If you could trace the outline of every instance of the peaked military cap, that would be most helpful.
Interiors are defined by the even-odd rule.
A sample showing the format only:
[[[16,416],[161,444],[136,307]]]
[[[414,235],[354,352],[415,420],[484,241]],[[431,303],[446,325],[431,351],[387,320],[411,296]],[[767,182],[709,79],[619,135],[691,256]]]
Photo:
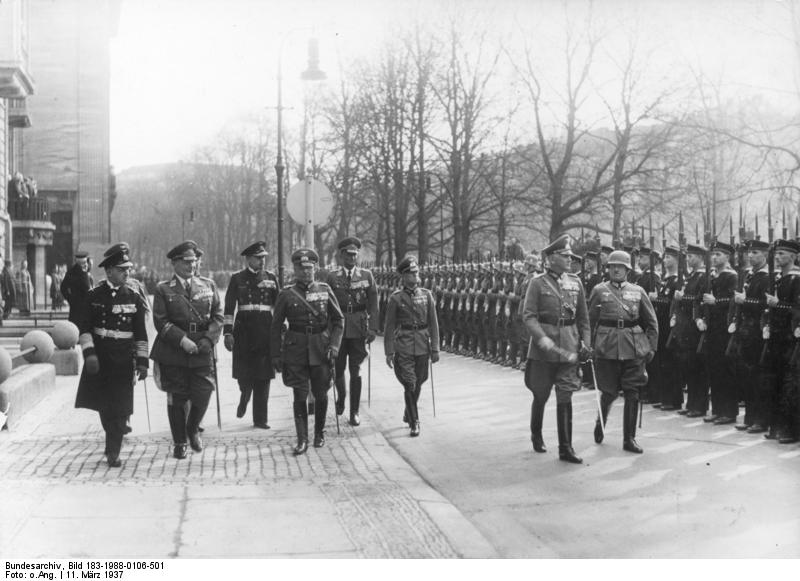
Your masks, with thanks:
[[[241,256],[256,256],[254,257],[267,256],[269,254],[266,249],[266,241],[257,241],[246,248],[241,252]]]
[[[711,251],[714,252],[714,251],[723,252],[731,255],[734,253],[734,249],[732,245],[719,241],[715,241],[711,246]]]
[[[103,256],[108,257],[119,252],[123,252],[129,254],[130,254],[130,245],[126,242],[120,242],[110,247],[104,252]]]
[[[639,250],[639,256],[648,256],[652,254],[655,258],[656,262],[661,260],[661,254],[656,250],[651,249],[645,246],[641,246]]]
[[[594,260],[599,260],[600,252],[599,250],[590,250],[585,253],[585,258],[591,259]]]
[[[319,256],[313,249],[307,248],[300,248],[293,252],[291,256],[293,264],[301,266],[310,266],[319,263]]]
[[[707,249],[701,246],[697,245],[687,244],[687,254],[694,254],[705,255],[708,251]]]
[[[84,259],[88,257],[88,252],[86,251],[77,251],[73,256],[77,259]]]
[[[397,273],[404,274],[408,272],[418,272],[419,268],[416,257],[409,256],[404,258],[397,266]]]
[[[357,253],[362,245],[361,241],[356,237],[347,237],[342,240],[338,243],[337,247],[339,251],[343,251],[349,253]]]
[[[794,253],[800,253],[800,242],[789,240],[780,239],[775,241],[775,250],[782,250]]]
[[[770,246],[768,242],[760,240],[749,240],[746,245],[749,250],[755,250],[768,251]]]
[[[681,254],[680,249],[673,246],[667,246],[664,250],[664,255],[666,256],[671,255],[669,256],[679,257]]]
[[[546,255],[555,254],[566,254],[570,256],[575,256],[572,251],[571,238],[569,235],[565,234],[558,237],[542,250],[542,253]]]
[[[167,253],[166,257],[171,260],[196,258],[202,255],[196,243],[190,239],[179,244],[173,248]]]
[[[600,247],[600,252],[607,254],[611,254],[614,250],[614,248],[609,246],[604,245]]]
[[[124,268],[133,266],[133,264],[130,260],[127,252],[119,249],[118,251],[105,256],[104,260],[98,265],[101,268],[106,268],[117,267]]]

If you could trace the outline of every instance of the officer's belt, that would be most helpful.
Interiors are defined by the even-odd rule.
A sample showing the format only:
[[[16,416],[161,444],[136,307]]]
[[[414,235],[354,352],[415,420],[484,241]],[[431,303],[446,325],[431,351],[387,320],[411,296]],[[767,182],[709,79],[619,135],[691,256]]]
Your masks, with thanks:
[[[135,336],[132,331],[126,331],[112,330],[101,328],[94,328],[92,332],[96,336],[104,338],[117,339],[131,339]]]
[[[364,304],[358,304],[354,305],[349,303],[346,307],[344,312],[348,313],[352,313],[357,312],[366,311],[368,305]]]
[[[206,332],[209,328],[208,323],[188,322],[188,329],[184,329],[179,325],[176,324],[176,326],[189,333]]]
[[[289,331],[306,334],[307,335],[316,334],[320,334],[328,328],[322,326],[312,325],[290,324],[289,327]]]
[[[561,318],[549,316],[539,316],[538,321],[543,324],[555,325],[561,327],[566,326],[570,326],[575,324],[576,320],[575,318]]]
[[[272,312],[272,305],[254,304],[242,304],[237,306],[237,310],[240,312],[247,311],[251,311]]]
[[[598,321],[598,325],[606,327],[627,328],[632,328],[640,325],[638,320],[607,319],[605,320],[602,319]]]
[[[416,324],[402,323],[404,324],[400,324],[400,328],[404,330],[423,330],[428,328],[428,324]]]

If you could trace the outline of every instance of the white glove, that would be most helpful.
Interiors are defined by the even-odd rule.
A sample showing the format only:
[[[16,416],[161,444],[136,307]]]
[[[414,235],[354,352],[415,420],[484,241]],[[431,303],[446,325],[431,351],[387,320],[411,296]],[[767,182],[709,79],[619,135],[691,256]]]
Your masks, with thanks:
[[[198,352],[198,348],[195,342],[190,339],[185,335],[180,342],[180,347],[188,354],[194,354]]]
[[[776,295],[765,293],[766,301],[768,306],[773,307],[777,305],[779,301]]]
[[[735,333],[736,329],[736,324],[737,323],[733,322],[729,324],[728,329],[728,333],[731,334]]]
[[[707,330],[707,326],[704,320],[700,318],[696,320],[696,325],[698,329],[700,332],[704,332]]]
[[[674,299],[679,301],[683,298],[684,294],[683,291],[679,290],[676,290],[673,295],[673,297]]]
[[[765,326],[762,330],[762,338],[765,340],[769,340],[770,336],[770,330],[769,326]]]
[[[537,344],[541,349],[545,351],[549,351],[555,347],[555,344],[553,340],[546,336],[540,339]]]
[[[800,338],[800,327],[796,327],[793,332],[794,337],[796,338]]]
[[[674,327],[676,325],[677,319],[675,315],[672,315],[670,319],[669,325],[670,327]]]
[[[709,293],[704,293],[703,296],[702,300],[703,304],[709,305],[713,305],[716,304],[716,300],[713,294]]]
[[[746,296],[744,292],[736,292],[735,290],[734,295],[734,302],[737,304],[743,304]]]

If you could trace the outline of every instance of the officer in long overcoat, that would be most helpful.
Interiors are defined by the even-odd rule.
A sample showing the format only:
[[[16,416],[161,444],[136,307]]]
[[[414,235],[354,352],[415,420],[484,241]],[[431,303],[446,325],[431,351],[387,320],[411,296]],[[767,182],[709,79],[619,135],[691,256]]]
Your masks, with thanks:
[[[349,424],[357,427],[360,423],[359,412],[362,387],[361,366],[368,355],[366,346],[376,338],[378,328],[377,289],[372,273],[357,266],[358,254],[362,244],[357,237],[349,237],[339,241],[338,248],[341,266],[327,275],[327,282],[335,294],[344,317],[344,332],[335,367],[335,382],[338,395],[336,406],[337,415],[344,414],[346,395],[345,368],[349,371],[349,388],[350,393]]]
[[[127,419],[133,412],[133,389],[136,378],[143,379],[148,375],[148,341],[146,329],[146,309],[140,296],[126,284],[132,264],[127,253],[120,250],[107,256],[98,266],[105,269],[107,278],[88,292],[78,318],[79,340],[85,361],[80,380],[74,407],[98,410],[106,435],[105,454],[109,465],[113,467],[122,466],[119,457]]]
[[[420,287],[419,268],[415,257],[406,257],[398,264],[397,269],[402,278],[402,288],[395,291],[390,297],[387,307],[386,325],[384,331],[384,347],[387,365],[394,370],[395,375],[404,388],[405,412],[403,419],[410,425],[410,436],[415,437],[421,432],[418,411],[418,402],[421,391],[421,387],[428,378],[428,364],[439,362],[439,331],[434,298],[430,291]]]
[[[60,285],[61,292],[69,305],[69,320],[77,325],[82,315],[82,310],[88,291],[95,285],[89,268],[87,252],[81,251],[75,253],[75,263],[66,273]]]
[[[283,384],[293,389],[293,410],[298,443],[294,449],[294,455],[304,454],[308,447],[308,410],[306,403],[310,386],[315,399],[314,447],[322,447],[325,443],[325,427],[328,402],[327,392],[331,385],[331,376],[342,338],[344,324],[342,313],[335,295],[327,283],[314,281],[315,271],[319,258],[314,249],[300,248],[292,254],[295,282],[280,291],[274,310],[270,333],[270,348],[274,368],[282,374]],[[288,327],[282,335],[284,321],[288,322]]]
[[[604,438],[603,427],[606,423],[611,405],[622,389],[625,399],[623,430],[623,450],[642,454],[642,449],[635,441],[638,404],[641,391],[647,384],[646,364],[653,360],[658,344],[658,325],[654,309],[648,296],[643,288],[626,280],[631,268],[631,257],[626,251],[614,251],[609,256],[607,264],[610,280],[595,286],[589,299],[588,309],[594,338],[593,347],[596,358],[596,378],[601,394],[602,425],[598,415],[593,438],[600,444]]]
[[[232,374],[239,384],[240,398],[236,414],[239,419],[245,415],[251,396],[253,401],[252,412],[253,424],[255,428],[268,429],[268,402],[271,380],[275,377],[269,342],[269,333],[272,320],[272,312],[280,289],[275,274],[264,269],[267,257],[266,242],[258,240],[240,252],[247,262],[246,268],[232,275],[225,295],[224,318],[224,347],[233,353]]]
[[[195,275],[195,265],[198,258],[198,245],[189,239],[167,252],[167,258],[171,260],[174,273],[171,279],[159,283],[154,292],[153,317],[157,335],[149,358],[155,361],[154,375],[160,388],[167,393],[167,411],[174,444],[173,457],[184,460],[187,454],[187,437],[194,452],[202,452],[203,446],[198,429],[208,407],[211,395],[216,386],[216,361],[214,348],[222,332],[223,310],[215,283],[211,279]]]
[[[589,324],[583,287],[578,276],[569,272],[572,257],[571,238],[565,235],[556,239],[542,251],[549,263],[545,273],[534,277],[528,284],[522,308],[522,315],[530,336],[525,373],[525,385],[533,394],[530,428],[534,451],[542,453],[546,452],[542,434],[543,417],[546,403],[554,386],[557,400],[557,422],[559,446],[559,459],[571,463],[583,463],[572,448],[572,393],[580,390],[580,381],[577,374],[578,358],[585,359],[589,356]]]

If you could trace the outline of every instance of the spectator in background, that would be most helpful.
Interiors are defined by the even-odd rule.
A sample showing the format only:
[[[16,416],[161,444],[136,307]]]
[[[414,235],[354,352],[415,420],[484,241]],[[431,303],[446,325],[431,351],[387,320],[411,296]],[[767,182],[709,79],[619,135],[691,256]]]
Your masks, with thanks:
[[[10,260],[4,260],[4,266],[2,272],[0,275],[0,288],[2,293],[3,305],[3,319],[8,318],[15,303],[16,296],[15,279],[12,270],[12,264]]]
[[[20,265],[20,269],[16,274],[17,297],[16,304],[21,314],[26,315],[30,315],[31,308],[33,304],[33,286],[31,277],[28,268],[27,260],[23,260]]]
[[[515,237],[511,239],[511,243],[507,246],[506,251],[506,260],[511,261],[517,260],[521,261],[525,259],[525,252],[520,243],[518,239]]]
[[[51,276],[52,280],[50,286],[51,309],[56,310],[62,310],[64,305],[64,297],[61,292],[60,287],[63,280],[66,269],[66,265],[57,264],[54,269]]]
[[[63,279],[60,286],[61,293],[69,305],[69,320],[77,325],[80,320],[82,307],[86,296],[88,292],[94,285],[92,277],[90,273],[90,260],[86,252],[77,252],[75,255],[75,264],[68,270]]]

